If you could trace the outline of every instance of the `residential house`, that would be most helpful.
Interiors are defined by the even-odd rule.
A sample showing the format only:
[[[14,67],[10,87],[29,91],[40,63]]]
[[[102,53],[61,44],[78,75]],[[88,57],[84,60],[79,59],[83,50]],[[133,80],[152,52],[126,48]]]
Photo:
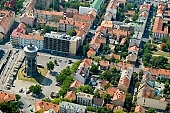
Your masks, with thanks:
[[[24,24],[31,26],[29,27],[33,27],[34,26],[35,18],[33,14],[34,13],[26,12],[20,17],[20,22],[22,23],[26,23]]]
[[[8,32],[12,26],[14,22],[15,16],[15,12],[13,11],[4,10],[0,10],[0,18],[1,16],[0,21],[0,32],[3,33],[4,36],[2,37],[0,37],[1,40]]]
[[[0,103],[4,102],[15,101],[16,99],[14,94],[12,94],[5,92],[0,92]]]
[[[76,101],[77,104],[88,106],[92,106],[93,104],[93,95],[81,92],[77,92],[76,95],[77,96]]]
[[[76,95],[73,91],[69,91],[69,93],[68,91],[64,98],[66,98],[72,101],[75,101],[76,99]]]
[[[66,54],[72,55],[76,55],[76,53],[81,43],[81,37],[79,37],[73,36],[73,37],[69,35],[54,33],[56,32],[51,32],[53,33],[46,33],[44,36],[44,49],[48,51],[51,51],[55,53]]]
[[[126,96],[124,92],[118,89],[115,93],[112,99],[110,100],[112,100],[112,104],[115,106],[119,106],[123,107],[124,105],[125,100]]]
[[[118,89],[119,88],[114,87],[110,87],[106,89],[107,95],[108,93],[111,97],[114,96],[114,95]]]
[[[90,11],[94,10],[96,12],[94,8],[81,6],[79,8],[79,14],[82,15],[88,14]]]
[[[62,101],[64,102],[61,102],[59,106],[60,106],[59,109],[60,107],[59,113],[77,113],[75,112],[82,113],[86,113],[86,106],[81,105],[67,102]]]
[[[101,60],[100,63],[100,70],[108,70],[109,68],[109,61]]]
[[[4,5],[4,7],[8,7],[9,9],[13,9],[16,3],[15,0],[7,0]]]
[[[60,19],[59,24],[59,31],[64,31],[73,30],[74,28],[74,22],[73,18],[69,18],[67,17],[64,19]]]
[[[90,24],[91,27],[93,24],[94,19],[95,21],[95,16],[94,18],[93,14],[86,14],[82,15],[78,14],[74,14],[73,19],[75,21],[84,22]]]
[[[108,33],[108,29],[106,27],[102,26],[98,26],[96,30],[96,34],[98,32],[100,32],[105,35]]]
[[[71,17],[69,18],[73,17],[74,14],[78,14],[80,12],[76,9],[70,8],[67,8],[66,11],[66,17]]]
[[[136,44],[132,46],[132,45],[129,46],[128,51],[129,54],[133,54],[138,55],[139,48]]]
[[[110,13],[109,18],[110,16],[112,21],[112,17],[114,19],[116,19],[117,9],[118,3],[117,5],[117,0],[111,0],[108,5],[106,9],[106,12],[105,17],[107,13]]]
[[[144,70],[144,74],[146,72],[150,74],[151,75],[157,76],[155,77],[161,79],[163,78],[170,79],[170,70],[162,69],[157,69],[149,68],[145,68]]]
[[[89,76],[89,73],[92,62],[92,59],[84,59],[83,61],[79,66],[75,74],[74,78],[79,81],[83,84],[84,84]]]
[[[39,100],[41,101],[36,101],[34,104],[35,110],[38,112],[43,112],[47,111],[51,109],[57,113],[59,112],[59,105],[48,102],[46,102]]]
[[[59,22],[61,18],[62,19],[63,19],[64,13],[62,12],[51,11],[39,10],[34,10],[34,14],[35,18],[39,18],[44,19],[47,21]]]
[[[114,105],[112,104],[105,104],[105,107],[110,109],[112,112],[114,108]]]
[[[124,62],[120,62],[116,64],[116,69],[120,71],[126,70],[128,67],[134,67],[134,65],[128,63],[123,61]]]
[[[135,109],[135,111],[133,112],[138,113],[145,113],[145,108],[141,106],[136,106]]]
[[[73,91],[77,90],[80,86],[83,86],[83,84],[77,80],[74,80],[71,84],[69,90]]]
[[[31,13],[35,12],[34,11],[34,7],[36,3],[36,0],[30,0],[30,1],[26,7],[26,10],[24,11]]]
[[[91,56],[91,58],[95,56],[97,54],[95,53],[98,53],[99,48],[103,45],[101,44],[106,44],[106,39],[102,33],[98,32],[96,33],[95,34],[95,35],[91,41],[90,44],[90,49],[87,53],[88,58],[90,58]],[[95,54],[93,54],[94,52]]]
[[[126,56],[126,62],[130,63],[131,64],[135,64],[137,59],[137,55],[132,53],[133,54],[128,54],[130,55]]]
[[[157,109],[164,110],[168,107],[167,106],[168,102],[164,100],[159,100],[153,99],[142,97],[140,98],[138,98],[137,101],[137,105],[143,106],[144,107]]]
[[[128,67],[127,68],[127,69],[122,71],[121,74],[121,76],[118,84],[118,88],[125,92],[128,92],[128,90],[130,83],[132,74],[134,69],[132,69],[134,68],[130,66]]]
[[[139,9],[139,13],[145,11],[149,12],[150,11],[150,7],[151,7],[149,3],[148,5],[145,1],[140,7]]]
[[[114,23],[113,25],[113,21],[111,21],[103,20],[101,24],[101,26],[106,27],[109,31],[113,29]]]
[[[142,20],[147,20],[149,13],[150,12],[144,11],[140,13],[139,14],[139,19]]]
[[[111,21],[112,21],[113,17],[111,12],[106,12],[104,16],[104,20]]]
[[[93,107],[97,109],[98,108],[103,107],[104,103],[104,99],[100,98],[93,98]]]

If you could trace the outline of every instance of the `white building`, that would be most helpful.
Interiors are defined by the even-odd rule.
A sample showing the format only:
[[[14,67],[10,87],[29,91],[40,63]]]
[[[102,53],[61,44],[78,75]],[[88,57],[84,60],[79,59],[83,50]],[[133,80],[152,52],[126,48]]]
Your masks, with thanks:
[[[79,14],[84,15],[85,14],[87,14],[91,11],[95,9],[93,8],[80,6],[79,9]]]
[[[62,102],[61,104],[60,102],[59,108],[60,106],[59,113],[85,113],[86,109],[86,106],[81,105],[67,102]]]
[[[76,97],[76,102],[79,104],[87,106],[92,106],[93,104],[93,95],[81,92],[77,92],[79,93],[76,93],[77,99]]]

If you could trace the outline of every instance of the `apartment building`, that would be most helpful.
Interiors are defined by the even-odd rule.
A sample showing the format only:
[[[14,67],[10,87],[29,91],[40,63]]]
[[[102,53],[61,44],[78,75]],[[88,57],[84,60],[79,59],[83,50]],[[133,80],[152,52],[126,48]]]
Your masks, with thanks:
[[[26,12],[28,12],[33,13],[35,4],[36,4],[36,0],[30,0],[29,4],[26,6]]]
[[[76,93],[77,99],[76,97],[76,102],[81,105],[90,106],[92,106],[93,102],[93,95],[81,92],[77,92],[79,93]]]
[[[82,15],[87,14],[91,11],[95,9],[94,8],[86,7],[80,6],[79,9],[79,14]]]
[[[0,32],[3,33],[4,36],[7,34],[14,22],[15,18],[15,12],[13,11],[4,10],[0,10]],[[4,37],[0,37],[1,38],[2,38]]]
[[[13,9],[16,3],[15,0],[7,0],[4,5],[4,6],[9,8],[12,9]]]
[[[37,0],[35,1],[43,7],[48,7],[52,4],[53,0]]]
[[[83,84],[84,84],[89,76],[90,66],[91,68],[92,59],[84,59],[82,63],[81,62],[74,76],[74,80],[75,79],[82,83]]]
[[[59,108],[60,108],[59,113],[86,113],[86,106],[81,105],[68,102],[64,102],[64,101],[60,103]]]
[[[35,26],[34,25],[35,18],[33,14],[34,13],[26,12],[20,17],[20,21],[21,23],[25,23],[25,24],[30,26],[31,27]]]
[[[124,107],[125,100],[126,96],[124,92],[118,89],[117,90],[114,94],[113,98],[110,100],[112,100],[112,104],[115,106],[119,106]]]
[[[34,14],[35,18],[39,18],[43,19],[47,21],[59,22],[61,18],[62,20],[63,18],[63,14],[65,13],[61,12],[52,11],[38,10],[34,10]]]
[[[77,50],[79,47],[81,43],[81,37],[77,37],[75,36],[71,37],[70,35],[61,34],[53,33],[46,33],[44,36],[44,49],[50,52],[58,53],[59,54],[63,54],[76,55]]]

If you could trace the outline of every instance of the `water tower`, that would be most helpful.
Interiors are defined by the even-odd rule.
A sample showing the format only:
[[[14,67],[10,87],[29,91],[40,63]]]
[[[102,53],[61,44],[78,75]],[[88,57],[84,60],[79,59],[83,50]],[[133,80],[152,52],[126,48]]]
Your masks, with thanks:
[[[38,48],[34,45],[33,46],[30,42],[30,44],[25,47],[24,46],[25,58],[25,65],[26,65],[25,69],[25,73],[29,76],[33,76],[37,75],[37,58],[36,60]]]

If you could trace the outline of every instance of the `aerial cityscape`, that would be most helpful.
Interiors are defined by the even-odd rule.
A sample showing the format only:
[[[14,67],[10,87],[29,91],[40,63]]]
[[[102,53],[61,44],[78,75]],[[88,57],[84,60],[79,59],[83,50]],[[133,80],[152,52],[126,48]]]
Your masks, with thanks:
[[[170,0],[0,0],[0,113],[170,113],[170,29]]]

